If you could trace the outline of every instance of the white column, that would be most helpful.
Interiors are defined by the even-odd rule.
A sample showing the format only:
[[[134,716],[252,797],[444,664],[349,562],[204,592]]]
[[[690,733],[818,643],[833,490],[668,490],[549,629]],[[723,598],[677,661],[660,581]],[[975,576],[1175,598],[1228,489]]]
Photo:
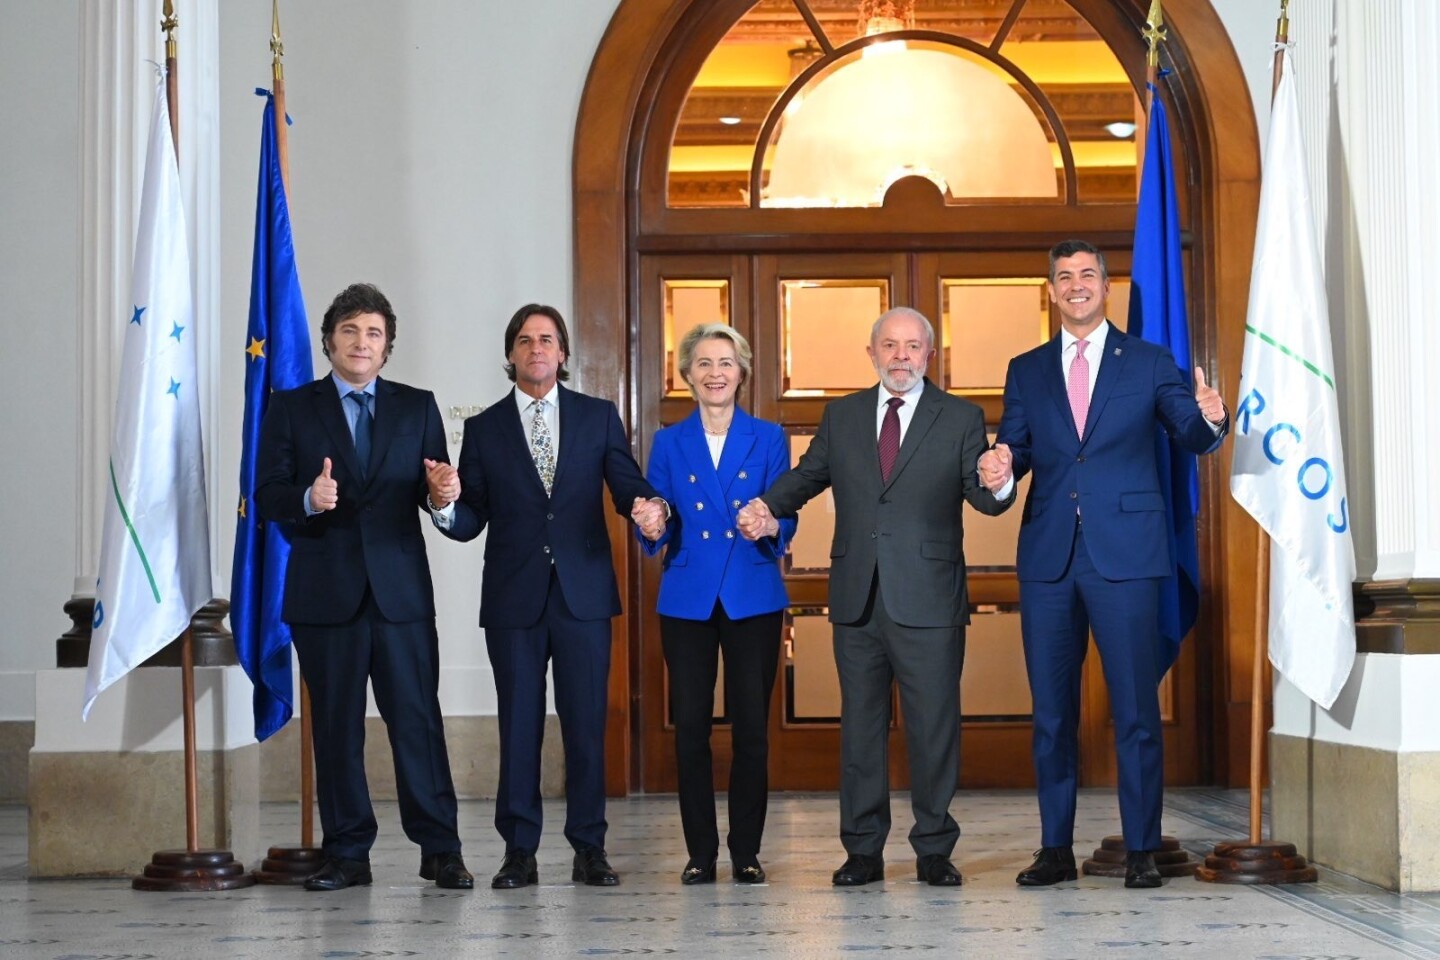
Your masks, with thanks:
[[[164,62],[161,0],[136,0],[132,3],[84,3],[82,30],[81,228],[78,387],[76,528],[74,596],[92,596],[98,564],[114,400],[123,326],[117,319],[128,314],[135,225],[156,63]],[[218,435],[215,398],[219,283],[218,0],[194,0],[181,6],[177,35],[181,133],[180,164],[191,243],[201,372],[201,402],[208,461]],[[209,474],[213,544],[217,542],[217,478]]]

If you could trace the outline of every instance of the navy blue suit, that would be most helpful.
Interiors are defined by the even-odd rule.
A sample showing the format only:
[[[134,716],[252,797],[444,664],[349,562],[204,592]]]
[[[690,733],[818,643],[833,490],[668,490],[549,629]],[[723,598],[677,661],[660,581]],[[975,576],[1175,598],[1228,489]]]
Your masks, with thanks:
[[[724,660],[726,711],[731,727],[732,760],[729,779],[729,848],[734,866],[756,865],[768,807],[768,712],[778,667],[783,611],[789,602],[778,563],[797,527],[795,518],[780,519],[778,535],[752,542],[739,534],[738,511],[790,468],[788,446],[781,426],[754,418],[736,406],[717,465],[713,460],[699,411],[656,434],[646,476],[673,509],[662,537],[653,543],[636,534],[647,554],[666,551],[657,607],[669,677],[670,714],[674,727],[681,818],[690,857],[699,865],[715,859],[718,849],[711,739],[716,679],[721,652]]]
[[[364,861],[377,832],[363,767],[367,676],[390,735],[403,827],[426,855],[459,851],[455,800],[438,697],[438,643],[432,585],[420,519],[427,490],[424,458],[448,461],[442,421],[432,393],[377,378],[370,463],[361,468],[334,379],[330,375],[308,385],[273,394],[262,426],[254,504],[266,521],[290,524],[292,547],[285,585],[283,617],[291,627],[302,673],[310,690],[319,802],[327,856]],[[340,497],[336,509],[307,517],[304,498],[329,457]]]
[[[535,852],[541,835],[540,759],[545,718],[547,662],[553,660],[556,704],[565,750],[567,809],[565,835],[577,850],[604,847],[604,750],[610,646],[610,619],[621,611],[604,511],[604,488],[608,485],[616,512],[628,518],[634,498],[656,496],[636,465],[614,404],[558,386],[559,441],[552,491],[548,497],[532,458],[513,392],[466,422],[459,467],[462,492],[446,535],[461,541],[471,541],[487,528],[479,617],[497,686],[501,759],[495,823],[509,851]]]
[[[1043,847],[1068,847],[1072,844],[1078,765],[1080,674],[1090,629],[1094,633],[1108,687],[1116,735],[1121,817],[1127,850],[1159,849],[1163,774],[1163,743],[1158,698],[1158,585],[1172,565],[1155,450],[1155,427],[1160,424],[1181,446],[1199,455],[1220,447],[1224,434],[1207,423],[1169,350],[1109,327],[1082,437],[1078,435],[1067,395],[1060,336],[1010,361],[997,442],[1010,446],[1016,480],[1034,472],[1020,530],[1017,557],[1024,648],[1033,702],[1033,754],[1038,784]]]

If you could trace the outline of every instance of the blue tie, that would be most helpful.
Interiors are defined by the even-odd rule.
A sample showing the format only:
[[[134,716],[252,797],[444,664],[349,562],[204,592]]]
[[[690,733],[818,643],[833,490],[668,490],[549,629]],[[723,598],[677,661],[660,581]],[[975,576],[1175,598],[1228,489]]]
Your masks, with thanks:
[[[360,407],[354,427],[354,443],[360,466],[362,481],[368,469],[371,449],[373,418],[370,412],[368,395],[360,391],[351,391],[346,398],[354,402]]]

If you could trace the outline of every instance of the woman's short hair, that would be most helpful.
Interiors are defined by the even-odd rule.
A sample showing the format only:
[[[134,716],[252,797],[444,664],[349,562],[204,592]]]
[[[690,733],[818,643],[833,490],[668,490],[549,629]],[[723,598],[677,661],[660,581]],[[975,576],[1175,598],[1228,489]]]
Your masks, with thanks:
[[[713,339],[723,339],[731,341],[742,374],[740,384],[742,385],[749,379],[752,369],[752,350],[746,338],[733,328],[726,324],[715,322],[705,324],[692,328],[682,339],[678,347],[678,362],[679,372],[689,385],[692,395],[697,395],[694,385],[689,383],[695,348],[702,340]]]

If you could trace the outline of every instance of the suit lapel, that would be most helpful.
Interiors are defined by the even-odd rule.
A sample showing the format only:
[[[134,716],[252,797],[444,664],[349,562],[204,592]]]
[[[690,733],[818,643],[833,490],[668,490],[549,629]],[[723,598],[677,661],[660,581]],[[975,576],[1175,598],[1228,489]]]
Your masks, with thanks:
[[[377,377],[375,386],[374,413],[370,459],[365,473],[367,487],[377,474],[402,416],[402,411],[398,409],[399,400],[398,391],[394,385]]]
[[[1123,344],[1128,337],[1111,324],[1102,351],[1103,359],[1100,364],[1095,387],[1091,396],[1084,436],[1081,441],[1082,445],[1090,438],[1114,387],[1122,375],[1124,364],[1128,357]]]
[[[350,477],[355,478],[357,482],[362,475],[351,432],[341,402],[340,394],[332,377],[327,376],[311,384],[319,419],[331,441],[331,448],[334,452],[332,459],[343,463]]]
[[[734,412],[730,429],[723,447],[719,465],[714,470],[718,483],[717,491],[721,494],[718,502],[723,506],[726,502],[726,494],[754,445],[755,440],[753,422],[752,418],[737,406]]]
[[[700,414],[698,409],[679,425],[679,439],[683,457],[691,475],[713,503],[723,502],[723,493],[716,469],[712,462]]]
[[[499,418],[500,429],[505,442],[512,447],[512,456],[520,473],[528,477],[528,482],[532,483],[543,499],[545,491],[528,444],[522,423],[519,403],[517,397],[518,388],[514,388],[501,402],[508,405],[509,409]]]
[[[923,389],[916,402],[916,406],[904,435],[899,451],[888,482],[882,481],[882,492],[892,486],[916,451],[923,443],[924,437],[932,427],[939,412],[940,406],[935,395],[939,390],[927,378]],[[876,461],[878,471],[878,443],[877,446]],[[875,400],[878,406],[878,394]]]
[[[1078,438],[1077,426],[1070,406],[1067,389],[1068,372],[1063,363],[1062,336],[1057,333],[1039,356],[1042,365],[1041,378],[1065,423],[1069,425],[1070,435]]]

